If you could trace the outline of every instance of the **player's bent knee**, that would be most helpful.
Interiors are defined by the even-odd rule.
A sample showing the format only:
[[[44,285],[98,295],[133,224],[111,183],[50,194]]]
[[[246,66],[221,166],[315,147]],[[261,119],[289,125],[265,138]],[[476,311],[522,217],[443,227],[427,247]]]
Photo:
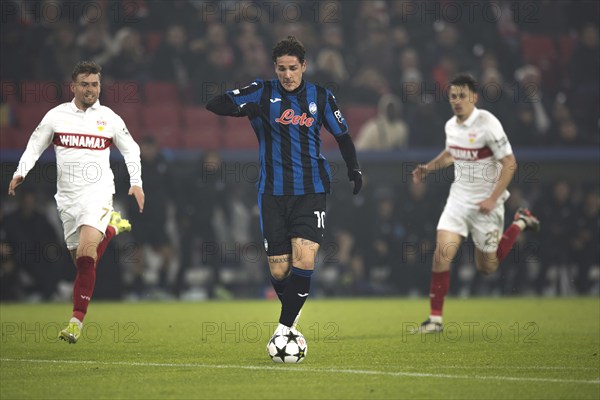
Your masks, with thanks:
[[[490,275],[494,273],[498,268],[498,263],[484,263],[486,264],[476,266],[479,271],[484,275]]]
[[[286,278],[289,274],[290,272],[290,267],[288,264],[284,263],[270,263],[269,266],[271,275],[274,279],[278,280],[282,280]]]
[[[271,276],[276,280],[280,280],[278,281],[285,279],[289,274],[289,269],[288,271],[284,271],[280,269],[276,270],[271,270]]]

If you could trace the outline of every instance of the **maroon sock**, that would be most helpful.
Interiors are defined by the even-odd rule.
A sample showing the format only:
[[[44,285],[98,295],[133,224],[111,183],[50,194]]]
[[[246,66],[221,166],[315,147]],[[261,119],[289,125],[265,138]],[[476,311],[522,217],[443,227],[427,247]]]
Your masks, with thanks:
[[[521,229],[518,225],[513,223],[508,227],[504,233],[499,243],[497,251],[497,257],[500,263],[502,262],[510,252],[517,238],[521,231]]]
[[[448,291],[450,282],[450,271],[445,271],[443,272],[432,272],[431,282],[430,289],[430,301],[431,311],[430,315],[435,316],[442,316],[442,311],[443,307],[444,299]]]
[[[97,261],[99,262],[100,259],[104,253],[111,239],[115,236],[116,232],[114,227],[109,225],[107,228],[103,239],[99,244],[97,248]]]
[[[86,256],[76,258],[77,274],[74,284],[73,293],[73,317],[77,318],[79,321],[83,321],[87,311],[88,305],[92,296],[94,288],[96,275],[95,266],[96,262],[92,257]]]

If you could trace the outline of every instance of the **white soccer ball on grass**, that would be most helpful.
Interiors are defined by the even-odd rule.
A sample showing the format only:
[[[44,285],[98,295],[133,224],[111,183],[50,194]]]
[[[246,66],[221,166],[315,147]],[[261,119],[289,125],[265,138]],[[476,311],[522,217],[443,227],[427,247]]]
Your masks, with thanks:
[[[268,353],[272,360],[277,363],[298,363],[303,361],[307,353],[307,343],[303,335],[295,329],[291,329],[278,332],[272,337],[267,346]]]

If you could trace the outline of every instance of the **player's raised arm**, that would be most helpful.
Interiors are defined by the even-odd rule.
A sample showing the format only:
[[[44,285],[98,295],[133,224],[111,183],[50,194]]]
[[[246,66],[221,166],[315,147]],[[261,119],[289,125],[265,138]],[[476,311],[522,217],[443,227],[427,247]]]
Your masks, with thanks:
[[[240,117],[244,116],[240,107],[232,101],[230,97],[226,94],[222,94],[213,98],[207,103],[206,108],[210,111],[218,115],[227,116]]]
[[[218,115],[226,116],[241,117],[246,116],[252,119],[262,115],[262,109],[259,103],[260,95],[263,86],[262,81],[258,80],[243,88],[231,90],[224,93],[213,98],[207,103],[206,108],[210,111]]]

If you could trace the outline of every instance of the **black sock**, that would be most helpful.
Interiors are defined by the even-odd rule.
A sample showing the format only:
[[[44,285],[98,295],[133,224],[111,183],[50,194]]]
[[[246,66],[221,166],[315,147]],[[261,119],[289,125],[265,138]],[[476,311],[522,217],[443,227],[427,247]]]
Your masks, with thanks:
[[[276,294],[281,302],[283,301],[283,295],[284,291],[290,280],[291,273],[281,280],[278,280],[271,276],[271,282]]]
[[[289,281],[283,293],[282,300],[282,307],[279,322],[280,323],[286,326],[291,327],[297,315],[301,309],[307,298],[309,293],[311,277],[313,270],[305,270],[293,267],[289,276]]]

